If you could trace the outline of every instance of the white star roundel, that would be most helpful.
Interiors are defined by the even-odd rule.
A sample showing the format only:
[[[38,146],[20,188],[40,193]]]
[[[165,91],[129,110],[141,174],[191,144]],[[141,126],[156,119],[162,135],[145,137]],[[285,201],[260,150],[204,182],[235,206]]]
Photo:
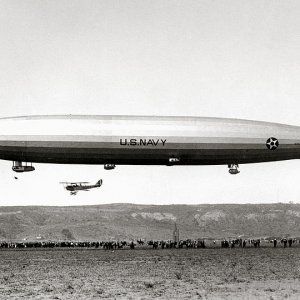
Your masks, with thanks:
[[[266,143],[267,148],[271,150],[276,150],[278,148],[279,144],[279,143],[278,139],[277,139],[273,137],[272,137],[268,139]]]

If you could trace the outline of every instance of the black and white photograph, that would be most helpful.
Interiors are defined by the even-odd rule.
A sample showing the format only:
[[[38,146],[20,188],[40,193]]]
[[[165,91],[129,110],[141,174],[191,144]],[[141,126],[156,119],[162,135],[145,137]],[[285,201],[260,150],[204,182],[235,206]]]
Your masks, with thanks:
[[[292,0],[0,0],[0,299],[207,299],[258,299],[263,300],[300,299],[300,1]]]

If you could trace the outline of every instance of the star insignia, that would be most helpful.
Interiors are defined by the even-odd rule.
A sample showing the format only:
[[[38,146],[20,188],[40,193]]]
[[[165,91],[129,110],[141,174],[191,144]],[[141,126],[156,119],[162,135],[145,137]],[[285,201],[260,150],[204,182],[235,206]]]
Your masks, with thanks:
[[[271,150],[276,150],[278,148],[279,144],[279,143],[278,139],[277,139],[273,137],[272,137],[268,139],[266,143],[267,148]]]

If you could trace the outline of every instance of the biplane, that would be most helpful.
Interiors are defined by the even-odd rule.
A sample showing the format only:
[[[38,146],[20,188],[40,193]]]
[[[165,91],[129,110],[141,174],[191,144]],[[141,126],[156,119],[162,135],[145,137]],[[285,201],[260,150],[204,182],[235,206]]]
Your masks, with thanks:
[[[103,182],[101,178],[100,180],[95,183],[97,184],[91,184],[88,182],[59,182],[64,185],[64,188],[68,191],[70,191],[70,195],[76,195],[78,191],[88,191],[93,188],[97,188],[101,186]]]

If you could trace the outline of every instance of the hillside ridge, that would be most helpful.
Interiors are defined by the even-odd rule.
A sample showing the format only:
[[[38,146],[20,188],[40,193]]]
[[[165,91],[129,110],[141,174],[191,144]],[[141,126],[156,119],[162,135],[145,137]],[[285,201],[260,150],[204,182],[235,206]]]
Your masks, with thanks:
[[[190,205],[186,204],[160,205],[145,205],[129,203],[115,203],[108,204],[77,206],[0,206],[0,240],[71,240],[124,240],[139,239],[152,240],[171,239],[175,222],[180,232],[180,238],[184,239],[209,238],[219,239],[231,237],[265,237],[300,236],[300,204],[287,203],[259,204],[204,204]]]

